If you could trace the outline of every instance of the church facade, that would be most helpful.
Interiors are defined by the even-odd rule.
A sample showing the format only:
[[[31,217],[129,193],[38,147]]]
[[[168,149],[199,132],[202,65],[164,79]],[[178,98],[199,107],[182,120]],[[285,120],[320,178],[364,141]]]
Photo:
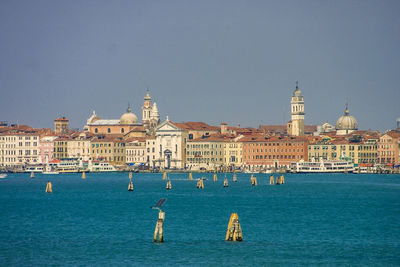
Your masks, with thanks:
[[[168,119],[160,124],[157,128],[155,132],[155,160],[153,160],[153,167],[157,167],[163,169],[180,169],[185,168],[186,154],[186,145],[188,134],[183,129],[179,128],[172,123]]]

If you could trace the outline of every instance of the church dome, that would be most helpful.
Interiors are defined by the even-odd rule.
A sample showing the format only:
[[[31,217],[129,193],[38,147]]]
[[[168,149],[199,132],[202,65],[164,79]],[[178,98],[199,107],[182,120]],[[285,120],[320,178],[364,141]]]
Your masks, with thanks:
[[[134,124],[138,123],[138,119],[136,115],[131,112],[131,108],[129,107],[128,106],[127,112],[123,114],[120,118],[120,124]]]
[[[337,121],[336,126],[336,130],[356,130],[358,129],[358,125],[357,121],[354,117],[350,115],[347,105],[343,116],[340,117]]]

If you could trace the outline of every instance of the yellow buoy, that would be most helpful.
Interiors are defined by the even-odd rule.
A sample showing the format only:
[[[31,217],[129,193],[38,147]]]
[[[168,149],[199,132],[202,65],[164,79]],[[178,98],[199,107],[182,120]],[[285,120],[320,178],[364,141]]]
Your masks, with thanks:
[[[275,184],[274,177],[272,174],[270,177],[270,182],[269,180],[270,185],[271,185]]]
[[[165,172],[164,171],[162,179],[165,180],[167,179],[167,173]]]
[[[129,172],[129,179],[132,179],[133,175],[132,176],[132,172]]]
[[[34,172],[32,171],[30,175],[30,178],[34,178],[35,176],[34,177]]]
[[[241,228],[238,215],[237,213],[232,213],[229,220],[226,236],[226,241],[234,241],[232,242],[240,241],[238,242],[243,241],[243,237]]]
[[[52,193],[52,186],[51,182],[48,182],[46,186],[46,188],[45,192],[48,193]]]
[[[190,171],[189,176],[189,180],[192,180],[193,179],[192,174]]]
[[[85,172],[82,172],[82,179],[86,179],[86,175]]]
[[[285,182],[284,177],[285,176],[281,175],[281,184],[284,184]]]

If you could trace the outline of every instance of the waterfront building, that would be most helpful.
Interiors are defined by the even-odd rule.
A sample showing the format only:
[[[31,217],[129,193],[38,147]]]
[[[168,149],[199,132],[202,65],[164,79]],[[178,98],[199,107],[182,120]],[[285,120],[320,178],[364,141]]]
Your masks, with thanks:
[[[296,88],[291,99],[291,121],[289,121],[287,127],[287,131],[289,135],[298,136],[303,136],[304,134],[304,119],[305,115],[304,110],[304,99],[299,88],[298,89],[298,84],[296,81]]]
[[[344,115],[339,118],[336,123],[336,134],[339,135],[346,135],[351,133],[357,130],[358,128],[358,124],[356,119],[352,116],[351,116],[348,108],[348,104],[346,102],[346,108],[344,112]]]
[[[41,138],[40,137],[39,148],[40,154],[39,158],[41,163],[46,163],[50,162],[54,160],[54,151],[55,151],[54,147],[54,143],[57,138],[58,137],[53,135],[51,136],[45,136]]]
[[[288,167],[292,162],[296,162],[300,160],[308,161],[308,139],[305,137],[297,137],[293,136],[289,137],[279,136],[267,136],[260,134],[246,136],[241,139],[243,143],[243,163],[252,167],[264,168],[267,167],[272,167],[276,168],[281,167]]]
[[[398,165],[400,161],[400,132],[396,131],[389,131],[380,137],[378,143],[378,160],[380,164]]]
[[[68,157],[68,142],[70,139],[69,137],[63,136],[62,137],[58,137],[58,138],[54,140],[54,159],[60,159],[58,160],[67,159]]]
[[[366,140],[359,146],[358,151],[358,164],[374,164],[378,163],[378,151],[377,146],[378,148],[378,142],[379,138],[372,138]]]
[[[308,156],[309,160],[314,161],[319,161],[321,158],[325,160],[338,160],[340,157],[340,153],[338,154],[337,144],[333,144],[331,138],[327,137],[323,137],[315,140],[308,145]]]
[[[320,139],[316,140],[308,145],[308,156],[310,160],[320,161],[320,159],[329,160],[345,160],[357,164],[372,164],[376,163],[378,158],[377,149],[377,143],[378,137],[374,135],[365,134],[356,134],[344,137],[345,136],[324,136]]]
[[[176,124],[169,121],[167,116],[167,120],[162,123],[156,128],[155,135],[156,140],[155,143],[155,166],[164,169],[180,169],[185,168],[186,156],[186,143],[188,138],[188,134],[182,129],[176,126]]]
[[[61,117],[54,120],[54,132],[59,135],[63,134],[67,134],[69,130],[69,121],[68,119],[64,117]]]
[[[99,160],[106,161],[114,165],[125,165],[125,141],[122,140],[122,138],[112,137],[103,135],[99,135],[91,138],[90,142],[91,148],[91,160]]]
[[[33,164],[40,164],[40,147],[39,143],[40,139],[40,135],[38,133],[31,131],[24,132],[16,131],[6,132],[0,133],[0,166],[9,167],[13,167],[18,165]]]
[[[231,138],[224,143],[224,165],[230,168],[231,169],[236,169],[242,166],[243,164],[243,144],[240,140],[245,136],[241,135],[239,135],[232,138]]]
[[[221,170],[224,165],[224,152],[225,144],[229,138],[228,136],[220,134],[214,134],[200,137],[195,139],[189,140],[186,145],[186,159],[188,168],[194,170],[215,170],[213,171]]]
[[[125,147],[126,159],[126,163],[129,164],[133,164],[138,165],[143,163],[144,165],[147,161],[146,144],[146,138],[142,137],[136,137],[138,138],[133,138],[125,139],[126,146]]]
[[[67,142],[67,157],[69,158],[73,158],[84,161],[89,161],[90,157],[91,157],[90,148],[91,142],[90,140],[92,136],[91,134],[83,132],[79,133],[78,131],[78,133],[74,133],[71,137]]]
[[[156,166],[156,154],[155,150],[156,144],[156,137],[155,135],[151,135],[146,138],[146,165],[154,169]]]

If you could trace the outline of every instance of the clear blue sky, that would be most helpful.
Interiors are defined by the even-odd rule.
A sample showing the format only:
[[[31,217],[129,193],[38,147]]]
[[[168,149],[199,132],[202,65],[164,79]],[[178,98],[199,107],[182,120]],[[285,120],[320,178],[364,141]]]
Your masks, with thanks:
[[[0,120],[27,124],[37,127],[52,127],[54,119],[61,115],[68,117],[73,128],[82,128],[93,109],[103,118],[119,118],[130,102],[139,119],[146,88],[149,87],[164,120],[167,114],[172,121],[204,121],[214,125],[223,122],[235,125],[258,127],[259,124],[283,124],[289,120],[290,100],[297,79],[305,99],[306,124],[320,124],[327,121],[333,124],[343,113],[346,100],[351,113],[358,120],[359,128],[384,130],[394,128],[396,118],[400,117],[400,1],[326,1],[322,0],[310,1],[132,1],[9,1],[0,1],[0,92]]]

